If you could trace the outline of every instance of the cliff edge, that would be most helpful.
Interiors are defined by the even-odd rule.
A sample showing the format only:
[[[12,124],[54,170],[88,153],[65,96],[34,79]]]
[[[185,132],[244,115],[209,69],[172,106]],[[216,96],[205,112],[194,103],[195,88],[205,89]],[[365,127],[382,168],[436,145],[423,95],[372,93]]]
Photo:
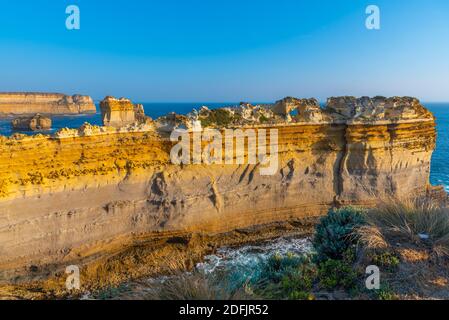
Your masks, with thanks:
[[[112,250],[167,235],[216,234],[238,229],[288,221],[299,221],[324,214],[331,207],[346,205],[372,206],[382,197],[402,198],[419,196],[442,191],[429,185],[430,163],[436,140],[435,120],[432,114],[414,98],[363,98],[341,97],[329,99],[325,107],[321,108],[315,99],[286,98],[271,105],[252,105],[243,103],[236,107],[211,110],[205,107],[184,116],[173,114],[143,123],[127,123],[120,127],[101,127],[86,125],[78,129],[63,129],[52,136],[38,135],[31,137],[17,134],[10,137],[0,137],[0,279],[7,281],[32,266],[51,266],[51,270],[71,264],[81,264],[94,258],[110,254]],[[260,164],[239,163],[225,164],[172,164],[169,154],[175,144],[170,138],[170,131],[184,128],[191,134],[211,127],[223,132],[225,128],[254,129],[257,135],[277,129],[278,170],[271,175],[260,175]],[[258,140],[271,148],[274,141]]]

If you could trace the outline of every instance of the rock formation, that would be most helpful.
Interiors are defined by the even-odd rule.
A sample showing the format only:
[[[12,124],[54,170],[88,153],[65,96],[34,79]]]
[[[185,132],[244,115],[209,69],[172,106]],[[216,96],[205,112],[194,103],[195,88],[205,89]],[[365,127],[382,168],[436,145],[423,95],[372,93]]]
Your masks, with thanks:
[[[71,114],[94,113],[97,111],[93,101],[90,97],[78,95],[69,96],[61,94],[41,93],[0,93],[0,116],[4,116],[28,114],[34,114],[38,113],[47,115],[60,114]]]
[[[383,197],[409,197],[435,191],[429,184],[430,162],[436,139],[434,117],[414,98],[329,98],[328,105],[321,110],[315,100],[290,99],[272,106],[243,105],[214,111],[204,108],[187,116],[170,115],[157,120],[153,126],[130,124],[124,128],[85,126],[79,129],[64,129],[52,136],[38,135],[31,137],[17,134],[10,137],[0,137],[0,279],[11,279],[31,266],[63,266],[83,263],[97,257],[106,255],[114,248],[165,235],[183,235],[195,233],[221,233],[236,229],[285,221],[296,221],[325,213],[330,207],[349,204],[370,206]],[[259,130],[278,130],[279,170],[272,176],[261,176],[257,164],[173,165],[170,160],[170,151],[174,144],[168,137],[169,131],[160,128],[180,126],[195,120],[222,129],[226,125]],[[131,123],[135,118],[134,107],[130,101],[108,98],[102,103],[107,123]],[[301,121],[286,121],[284,115],[296,107]]]
[[[300,99],[288,97],[276,102],[273,108],[273,112],[278,115],[281,115],[287,117],[294,111],[297,111],[296,121],[301,122],[318,123],[329,119],[321,108],[317,100],[313,98],[311,99]]]
[[[52,121],[51,118],[43,116],[39,114],[34,115],[36,116],[30,117],[21,117],[13,119],[11,123],[13,129],[16,130],[29,131],[50,130],[52,125]]]
[[[420,104],[419,99],[408,97],[394,97],[392,98],[378,97],[371,98],[367,97],[358,98],[352,97],[338,97],[336,98],[329,98],[327,102],[326,109],[329,112],[334,112],[344,117],[345,120],[350,120],[354,122],[391,121],[407,120],[427,118],[432,118],[432,114]]]
[[[103,125],[106,126],[110,126],[120,128],[135,123],[141,123],[151,122],[151,119],[145,116],[143,105],[139,104],[134,105],[129,99],[121,98],[117,99],[108,95],[100,104],[100,108],[102,113]]]

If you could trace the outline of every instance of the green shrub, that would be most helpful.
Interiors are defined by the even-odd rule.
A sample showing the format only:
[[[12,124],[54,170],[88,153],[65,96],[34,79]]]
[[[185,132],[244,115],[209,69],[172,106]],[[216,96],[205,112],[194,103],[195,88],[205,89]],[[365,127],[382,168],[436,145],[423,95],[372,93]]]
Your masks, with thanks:
[[[232,123],[233,122],[233,118],[231,114],[228,110],[221,109],[217,109],[215,110],[211,110],[207,117],[205,118],[200,119],[203,128],[204,127],[208,127],[214,125],[218,126],[219,127],[225,127]]]
[[[259,120],[259,122],[263,124],[264,123],[266,123],[270,120],[264,115],[260,115]]]
[[[266,263],[263,267],[261,274],[261,278],[271,281],[275,282],[279,282],[283,279],[285,275],[295,272],[299,265],[303,263],[304,258],[300,256],[290,254],[286,256],[282,256],[275,254],[268,259]]]
[[[316,260],[318,263],[329,259],[338,260],[342,260],[349,249],[353,248],[356,244],[358,239],[354,232],[355,228],[359,227],[365,223],[365,221],[362,210],[351,207],[348,207],[337,210],[330,211],[327,216],[323,217],[320,222],[316,227],[313,243],[316,253]]]
[[[380,289],[378,290],[374,290],[374,299],[381,300],[396,300],[397,298],[397,296],[388,284],[382,284]]]
[[[314,299],[311,292],[316,276],[316,266],[312,261],[310,256],[301,256],[289,255],[285,257],[274,255],[267,262],[263,268],[259,281],[255,285],[256,293],[263,298],[274,299],[283,299],[306,300]]]
[[[318,270],[318,277],[320,285],[326,289],[332,290],[341,287],[347,289],[354,288],[357,282],[357,273],[353,270],[351,265],[347,262],[342,260],[334,260],[330,259],[319,264]]]
[[[396,271],[400,263],[398,256],[391,252],[384,252],[382,253],[374,253],[372,256],[371,260],[373,264],[383,268],[384,270],[385,271],[392,272]]]

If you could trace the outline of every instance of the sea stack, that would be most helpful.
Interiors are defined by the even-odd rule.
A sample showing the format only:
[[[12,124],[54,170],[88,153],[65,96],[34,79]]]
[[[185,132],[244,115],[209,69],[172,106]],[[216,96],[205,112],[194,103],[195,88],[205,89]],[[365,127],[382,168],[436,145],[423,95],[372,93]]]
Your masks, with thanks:
[[[124,127],[131,124],[138,123],[144,123],[147,117],[145,116],[143,106],[140,104],[133,104],[130,99],[122,98],[118,99],[110,96],[108,96],[100,102],[100,108],[102,113],[103,125],[117,128]]]
[[[70,96],[56,93],[33,93],[26,92],[22,93],[0,93],[0,117],[19,115],[33,115],[39,113],[45,115],[68,115],[90,113],[95,113],[96,109],[95,105],[91,97],[87,96],[77,95]]]

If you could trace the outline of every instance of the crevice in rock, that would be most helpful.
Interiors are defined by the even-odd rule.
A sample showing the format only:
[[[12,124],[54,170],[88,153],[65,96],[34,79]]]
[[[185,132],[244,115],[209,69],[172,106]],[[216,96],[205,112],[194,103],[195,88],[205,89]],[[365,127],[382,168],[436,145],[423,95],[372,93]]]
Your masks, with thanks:
[[[340,198],[343,192],[344,186],[344,180],[342,175],[344,170],[344,166],[349,153],[348,146],[348,140],[347,136],[348,132],[348,125],[344,125],[342,137],[343,144],[341,152],[337,156],[333,171],[334,173],[333,181],[334,191],[334,205],[338,207],[341,203]]]

